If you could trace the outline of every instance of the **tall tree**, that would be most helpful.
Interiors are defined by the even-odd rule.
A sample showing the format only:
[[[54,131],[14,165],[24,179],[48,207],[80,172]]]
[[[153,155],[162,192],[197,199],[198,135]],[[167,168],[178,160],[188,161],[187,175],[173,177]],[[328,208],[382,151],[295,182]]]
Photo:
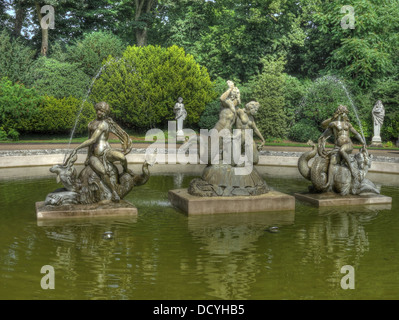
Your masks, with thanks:
[[[370,86],[376,78],[384,77],[396,72],[396,60],[399,47],[399,0],[386,1],[382,0],[354,0],[350,2],[353,9],[354,28],[343,28],[341,22],[344,16],[350,12],[341,13],[341,9],[349,3],[343,0],[330,1],[326,0],[301,0],[302,5],[308,8],[308,16],[307,35],[303,57],[303,71],[314,77],[321,72],[332,71],[352,80],[359,85],[365,88]]]
[[[135,0],[135,22],[136,28],[135,32],[136,36],[137,46],[145,46],[147,43],[147,35],[149,26],[152,18],[151,13],[156,4],[157,4],[157,0]]]

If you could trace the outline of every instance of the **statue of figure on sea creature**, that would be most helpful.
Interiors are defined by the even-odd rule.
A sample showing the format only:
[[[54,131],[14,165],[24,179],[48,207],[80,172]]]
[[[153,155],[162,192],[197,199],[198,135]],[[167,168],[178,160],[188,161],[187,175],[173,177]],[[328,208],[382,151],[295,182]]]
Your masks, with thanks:
[[[307,143],[312,146],[312,150],[304,153],[298,160],[298,168],[301,175],[312,182],[311,191],[319,193],[326,192],[334,192],[343,195],[352,194],[357,195],[363,193],[371,193],[380,194],[379,190],[370,180],[365,177],[372,162],[372,155],[369,155],[366,145],[365,139],[355,130],[349,121],[348,114],[348,110],[346,106],[340,105],[332,117],[324,121],[321,125],[326,129],[319,138],[317,145],[310,141]],[[353,144],[350,136],[351,132],[362,145],[362,147],[356,155],[351,155],[353,148]],[[334,146],[331,151],[325,148],[326,140],[332,136],[334,137]]]
[[[128,168],[126,156],[132,149],[132,142],[128,134],[108,116],[110,111],[109,105],[105,102],[100,102],[95,105],[96,115],[96,119],[89,123],[88,127],[89,131],[89,138],[74,149],[62,165],[54,165],[50,170],[50,172],[57,174],[57,181],[62,183],[64,187],[56,190],[48,195],[45,201],[45,205],[59,206],[65,204],[86,204],[114,202],[118,202],[132,190],[134,186],[144,185],[150,177],[149,164],[146,160],[143,165],[141,174],[136,174]],[[77,151],[84,148],[88,148],[87,157],[83,168],[79,174],[74,166],[77,159]],[[118,137],[122,145],[122,149],[112,148],[108,141],[110,133]],[[116,166],[114,162],[119,162],[123,168],[121,173]]]

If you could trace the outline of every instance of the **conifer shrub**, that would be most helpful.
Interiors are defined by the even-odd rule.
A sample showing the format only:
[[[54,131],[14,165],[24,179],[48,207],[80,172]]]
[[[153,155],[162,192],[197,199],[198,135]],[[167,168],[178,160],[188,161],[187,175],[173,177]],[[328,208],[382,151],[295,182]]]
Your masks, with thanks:
[[[165,48],[150,45],[144,47],[130,46],[125,50],[121,59],[115,59],[111,57],[106,61],[107,66],[100,77],[93,86],[91,98],[94,102],[105,101],[111,106],[112,117],[127,128],[133,128],[138,131],[157,127],[164,128],[169,120],[175,120],[175,115],[173,109],[178,98],[182,97],[187,113],[187,117],[185,121],[185,126],[197,126],[206,104],[213,100],[216,96],[213,89],[213,85],[206,68],[201,66],[194,60],[193,56],[185,53],[184,49],[176,46]]]

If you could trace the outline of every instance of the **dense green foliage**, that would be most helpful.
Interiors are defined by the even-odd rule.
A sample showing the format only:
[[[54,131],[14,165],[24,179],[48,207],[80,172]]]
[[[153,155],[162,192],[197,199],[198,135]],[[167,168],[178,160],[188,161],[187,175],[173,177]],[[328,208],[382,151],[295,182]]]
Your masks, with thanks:
[[[6,135],[16,138],[15,130],[24,130],[23,121],[31,118],[38,113],[37,108],[42,99],[41,98],[34,89],[30,89],[19,83],[14,83],[6,78],[0,79],[0,126],[2,129],[2,136]]]
[[[0,78],[6,76],[13,83],[23,83],[27,88],[35,87],[40,94],[55,97],[59,101],[72,95],[80,100],[105,61],[110,62],[95,85],[90,101],[107,100],[112,106],[113,114],[126,126],[137,129],[161,126],[174,119],[173,108],[178,96],[182,96],[188,112],[187,126],[211,128],[217,120],[220,106],[219,96],[226,88],[226,80],[233,80],[241,90],[242,105],[255,98],[261,102],[258,122],[266,139],[276,137],[305,141],[321,132],[320,123],[331,115],[339,103],[347,104],[351,111],[350,120],[360,130],[353,108],[343,87],[323,76],[334,75],[347,89],[358,113],[365,136],[370,141],[373,133],[371,111],[376,101],[381,99],[387,111],[381,133],[384,140],[396,140],[399,134],[399,0],[320,0],[216,0],[137,0],[133,1],[101,0],[50,0],[45,3],[33,0],[10,0],[0,3],[0,27],[5,30],[0,33]],[[49,4],[54,6],[56,28],[49,31],[49,44],[48,59],[40,58],[41,32],[35,4]],[[344,5],[352,5],[354,12],[354,29],[342,28],[341,21],[348,12],[340,12]],[[124,51],[124,59],[117,61],[109,57],[120,58]],[[216,81],[213,90],[209,80]],[[134,45],[150,45],[141,49]],[[2,136],[9,134],[3,127]]]
[[[90,81],[90,77],[88,76],[74,64],[66,62],[61,62],[51,58],[41,57],[34,62],[29,81],[31,86],[35,88],[42,95],[50,95],[59,98],[66,97],[70,95],[77,97],[83,97],[87,91]]]
[[[71,96],[59,99],[49,96],[45,96],[42,103],[38,104],[37,111],[34,116],[21,122],[25,132],[42,133],[55,133],[70,134],[76,122],[75,133],[82,133],[87,132],[87,124],[95,118],[95,112],[93,106],[89,103]]]
[[[5,77],[9,79],[14,82],[18,82],[25,83],[28,77],[27,76],[29,70],[33,62],[34,52],[35,51],[23,44],[21,40],[11,38],[7,31],[3,30],[0,34],[0,78]]]
[[[186,123],[191,124],[198,123],[201,114],[208,102],[215,98],[212,83],[206,69],[197,64],[192,55],[186,55],[183,49],[176,46],[165,48],[154,46],[139,47],[130,45],[123,54],[122,59],[109,58],[108,65],[101,76],[94,84],[92,92],[92,98],[94,102],[106,101],[110,104],[112,112],[115,118],[126,126],[135,128],[146,129],[158,126],[166,126],[166,121],[175,119],[173,108],[179,96],[184,98],[183,102],[187,111]]]
[[[282,58],[277,60],[263,60],[264,65],[262,73],[255,79],[254,90],[254,96],[260,105],[257,117],[257,125],[264,138],[271,137],[281,138],[286,136],[287,130],[287,117],[284,111],[285,102],[284,91],[285,78],[283,73],[285,62]]]
[[[81,70],[91,77],[94,77],[102,66],[102,62],[110,55],[116,57],[120,57],[125,48],[125,46],[121,40],[116,36],[109,32],[98,32],[94,33],[86,34],[82,40],[74,41],[72,45],[68,46],[65,60],[73,64],[80,70]]]

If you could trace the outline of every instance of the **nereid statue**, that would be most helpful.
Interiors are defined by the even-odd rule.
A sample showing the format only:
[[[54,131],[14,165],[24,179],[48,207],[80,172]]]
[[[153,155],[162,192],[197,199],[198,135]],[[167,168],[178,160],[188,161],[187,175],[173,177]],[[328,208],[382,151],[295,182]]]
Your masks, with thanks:
[[[357,195],[361,193],[368,192],[379,194],[377,187],[369,180],[365,178],[372,161],[372,156],[368,153],[364,139],[353,127],[349,121],[347,107],[340,105],[337,109],[332,118],[327,119],[322,124],[326,129],[318,140],[318,146],[311,141],[307,142],[312,146],[312,150],[304,153],[298,160],[298,168],[301,175],[312,182],[311,191],[318,192],[327,192],[332,191],[342,195],[353,194]],[[361,142],[363,146],[355,156],[351,156],[354,147],[350,138],[350,133],[354,134],[357,140]],[[334,149],[327,151],[325,148],[325,143],[330,136],[334,136]],[[308,162],[313,159],[311,164]]]
[[[89,138],[73,150],[63,164],[53,166],[50,171],[57,174],[57,180],[63,183],[64,187],[53,192],[48,195],[45,201],[45,205],[81,204],[85,204],[113,202],[118,202],[131,191],[134,186],[143,185],[148,181],[150,174],[148,168],[149,164],[145,161],[142,168],[142,174],[135,174],[128,168],[127,164],[126,155],[132,150],[132,142],[128,134],[115,123],[108,115],[110,111],[109,105],[103,101],[95,105],[96,115],[96,119],[89,123],[88,127],[89,131]],[[78,175],[74,164],[77,159],[77,154],[78,150],[88,147],[87,158],[85,162],[85,166]],[[122,149],[115,149],[111,147],[108,141],[110,132],[120,139]],[[122,172],[120,173],[114,162],[119,162],[122,167]]]

